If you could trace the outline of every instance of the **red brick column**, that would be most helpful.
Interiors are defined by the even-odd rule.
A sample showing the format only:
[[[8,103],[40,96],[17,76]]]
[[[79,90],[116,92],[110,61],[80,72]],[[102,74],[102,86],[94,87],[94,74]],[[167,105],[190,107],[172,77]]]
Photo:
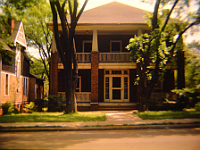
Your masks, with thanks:
[[[91,52],[91,110],[97,110],[98,108],[98,67],[99,63],[98,65],[99,61],[99,52]]]
[[[58,53],[56,52],[57,53],[52,53],[51,55],[50,70],[50,95],[57,95],[58,89]]]

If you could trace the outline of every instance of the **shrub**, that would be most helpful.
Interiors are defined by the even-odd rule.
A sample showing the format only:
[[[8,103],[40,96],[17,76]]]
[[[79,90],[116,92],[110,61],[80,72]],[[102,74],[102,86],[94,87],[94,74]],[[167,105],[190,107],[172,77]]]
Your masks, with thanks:
[[[32,102],[30,102],[30,103],[25,105],[23,109],[25,112],[29,112],[29,113],[33,112],[37,110],[37,106]]]
[[[7,113],[10,111],[8,111],[11,106],[11,103],[7,102],[3,104],[2,103],[1,107],[3,111],[3,115],[9,114]]]
[[[200,102],[199,102],[195,104],[195,107],[196,111],[200,111]]]
[[[45,99],[48,103],[48,111],[50,112],[54,111],[52,112],[61,111],[62,111],[62,107],[63,107],[66,101],[67,100],[61,97],[63,96],[51,95],[46,99]]]

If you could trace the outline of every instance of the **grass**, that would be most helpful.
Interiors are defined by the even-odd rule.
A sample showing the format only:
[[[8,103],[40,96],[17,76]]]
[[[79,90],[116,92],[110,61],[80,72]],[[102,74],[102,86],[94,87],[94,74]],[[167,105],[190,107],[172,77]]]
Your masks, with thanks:
[[[185,110],[187,111],[154,111],[140,112],[135,114],[142,119],[146,120],[147,119],[155,120],[164,119],[177,119],[192,118],[200,118],[200,111],[191,111]]]
[[[105,113],[93,114],[74,113],[71,114],[55,113],[34,113],[30,114],[13,114],[0,116],[0,123],[6,123],[23,122],[78,122],[95,121],[104,121],[106,120],[106,116]]]

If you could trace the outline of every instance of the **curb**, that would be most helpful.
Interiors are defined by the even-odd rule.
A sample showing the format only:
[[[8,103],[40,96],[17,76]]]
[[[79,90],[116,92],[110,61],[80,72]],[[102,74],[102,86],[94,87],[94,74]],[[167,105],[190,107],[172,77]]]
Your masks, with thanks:
[[[200,126],[200,124],[181,124],[177,125],[134,125],[120,126],[113,125],[115,126],[110,126],[88,127],[79,127],[75,128],[63,127],[35,127],[37,128],[32,127],[16,128],[2,127],[0,128],[0,132],[38,132],[55,131],[90,131],[107,130],[134,130],[151,129],[176,129],[193,128],[199,128]]]

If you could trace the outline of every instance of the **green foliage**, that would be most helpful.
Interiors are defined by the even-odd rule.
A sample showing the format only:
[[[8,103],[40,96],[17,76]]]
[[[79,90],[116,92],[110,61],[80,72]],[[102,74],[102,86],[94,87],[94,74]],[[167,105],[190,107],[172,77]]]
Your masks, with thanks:
[[[200,102],[199,102],[195,104],[195,109],[196,111],[200,111]]]
[[[193,53],[192,49],[196,47],[197,46],[191,46],[193,44],[189,45],[189,46],[185,48],[185,58],[186,56],[185,65],[185,75],[186,83],[186,87],[191,88],[196,88],[200,83],[200,60],[198,56],[194,53]],[[198,51],[198,48],[197,49]]]
[[[12,104],[8,102],[7,102],[3,104],[2,103],[1,107],[3,111],[3,115],[5,115],[9,113],[9,108],[10,108]]]
[[[188,46],[184,48],[185,54],[185,74],[186,88],[181,89],[177,90],[177,89],[171,91],[179,95],[179,97],[182,97],[186,104],[187,104],[191,107],[193,107],[195,103],[199,101],[200,99],[200,62],[199,58],[192,50],[193,48],[197,48],[198,51],[199,45],[200,44],[194,43],[193,43]]]
[[[37,110],[37,106],[33,103],[35,102],[30,102],[30,103],[25,105],[23,109],[26,113],[27,112],[31,113]]]
[[[50,112],[63,111],[64,109],[65,104],[66,100],[66,99],[61,96],[54,95],[50,95],[45,99],[48,103],[48,111]]]
[[[32,73],[41,78],[45,78],[45,91],[47,94],[46,90],[48,90],[49,70],[50,54],[52,38],[52,33],[50,29],[48,28],[46,23],[52,20],[52,16],[50,6],[48,2],[49,1],[43,0],[29,0],[31,1],[23,0],[18,1],[14,0],[7,0],[2,6],[3,10],[3,14],[4,18],[12,18],[16,20],[21,20],[23,23],[26,36],[27,44],[29,46],[35,47],[38,51],[41,57],[41,60],[37,61],[37,60],[34,61],[35,65],[32,64],[32,68],[36,67],[37,65],[37,69],[31,69],[31,73]],[[39,67],[43,69],[38,69]]]
[[[43,61],[42,59],[38,59],[33,56],[29,55],[29,59],[30,57],[33,63],[31,63],[30,72],[40,78],[44,79],[44,80],[48,79],[47,74],[46,76],[46,71],[44,66]],[[47,69],[48,71],[49,73],[49,65]],[[46,58],[45,61],[47,62]]]

